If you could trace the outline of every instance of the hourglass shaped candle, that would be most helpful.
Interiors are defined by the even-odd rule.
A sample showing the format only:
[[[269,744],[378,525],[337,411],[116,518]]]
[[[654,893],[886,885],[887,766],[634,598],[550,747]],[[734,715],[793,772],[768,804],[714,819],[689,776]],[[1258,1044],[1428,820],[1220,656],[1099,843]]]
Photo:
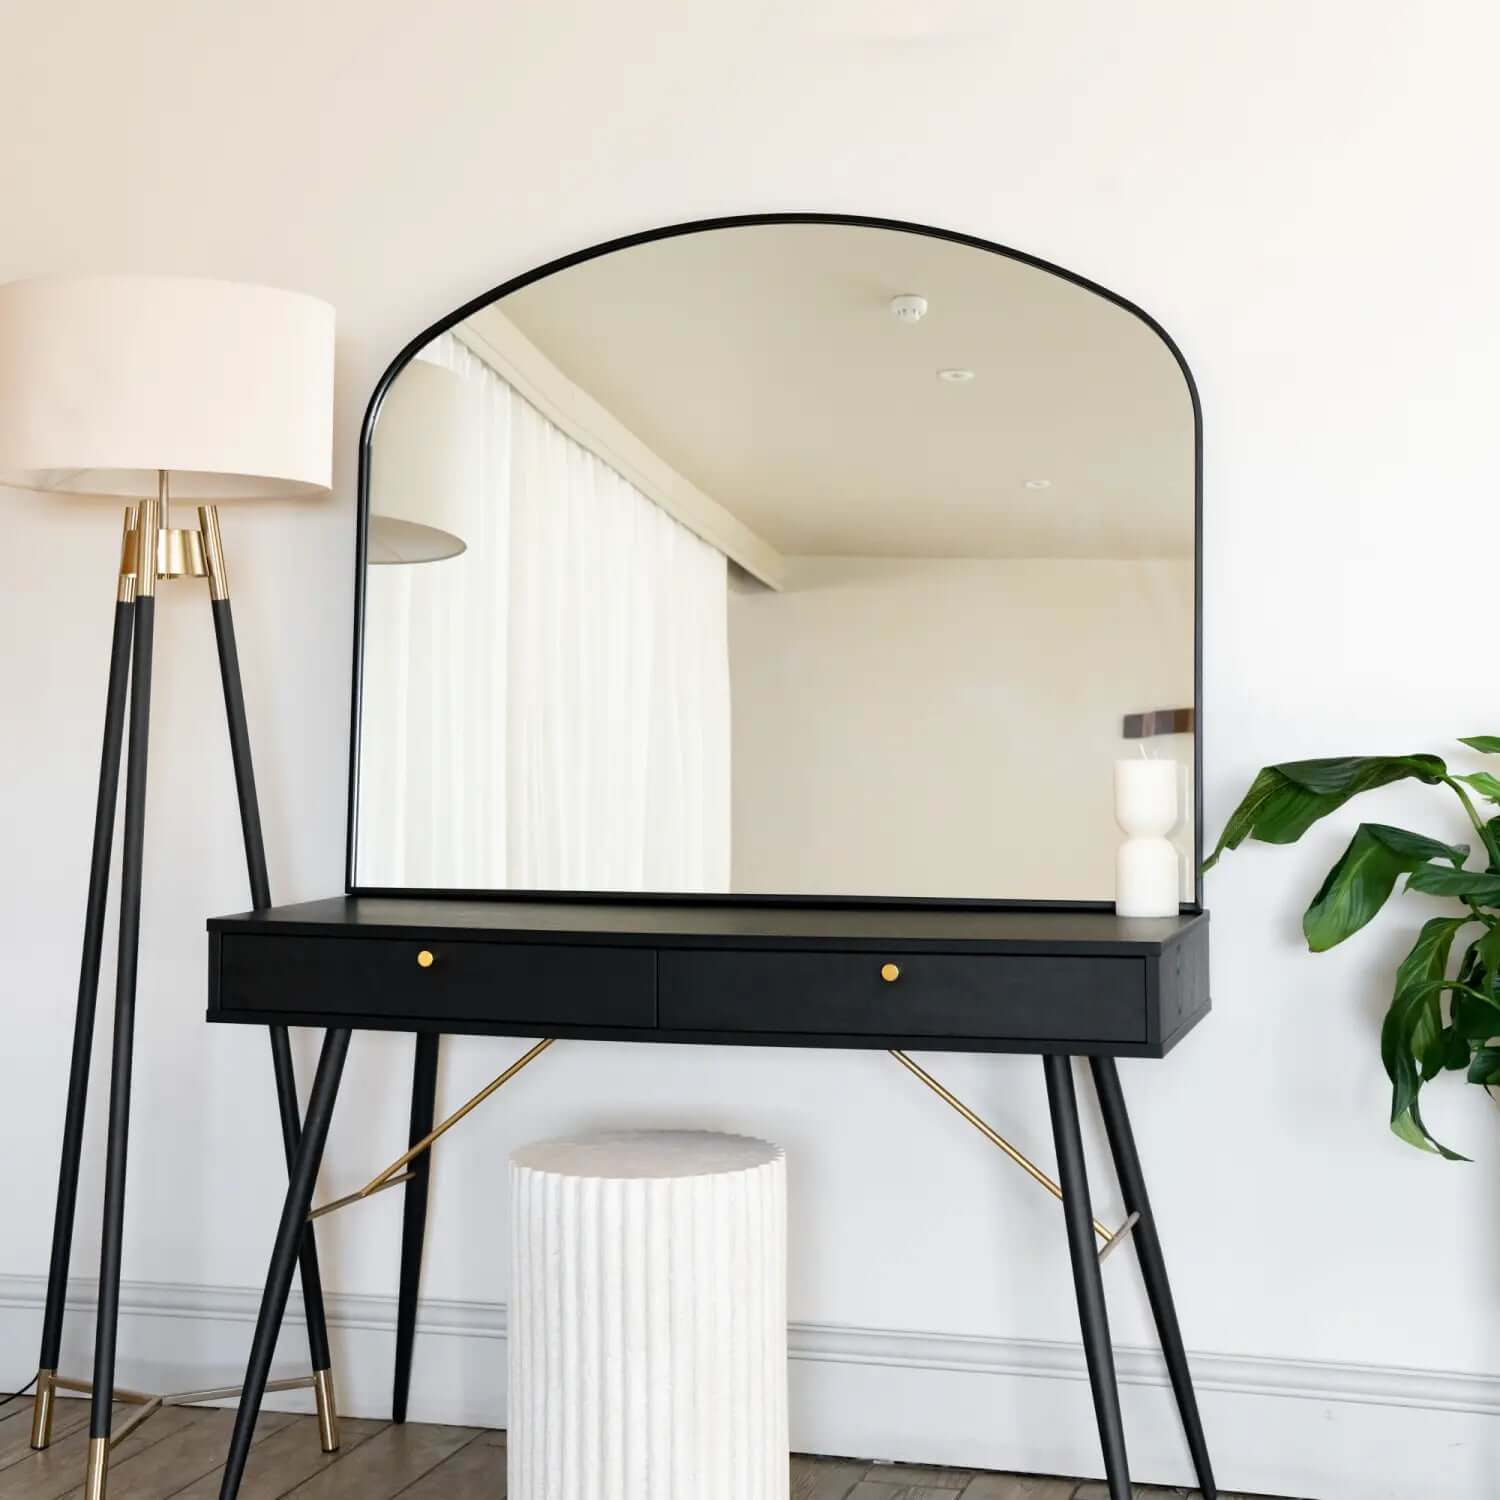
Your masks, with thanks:
[[[1130,917],[1159,917],[1176,915],[1179,909],[1181,881],[1179,853],[1168,837],[1179,819],[1179,769],[1176,761],[1139,758],[1115,762],[1115,812],[1118,825],[1127,836],[1117,852],[1116,881],[1116,908],[1118,915]]]

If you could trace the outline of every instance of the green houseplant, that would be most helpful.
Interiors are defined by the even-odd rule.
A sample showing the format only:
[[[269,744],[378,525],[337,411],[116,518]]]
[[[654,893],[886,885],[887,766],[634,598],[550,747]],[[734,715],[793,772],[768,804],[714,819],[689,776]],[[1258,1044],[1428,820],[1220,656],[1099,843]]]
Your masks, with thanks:
[[[1294,843],[1314,824],[1359,794],[1407,779],[1449,787],[1459,798],[1481,844],[1484,869],[1469,866],[1470,849],[1389,825],[1362,822],[1303,916],[1303,932],[1312,951],[1326,951],[1367,925],[1383,907],[1404,874],[1407,888],[1448,902],[1450,911],[1427,919],[1396,973],[1393,996],[1382,1027],[1381,1054],[1393,1088],[1391,1126],[1401,1139],[1454,1160],[1465,1159],[1431,1137],[1422,1120],[1418,1102],[1422,1086],[1447,1069],[1465,1071],[1468,1082],[1487,1088],[1500,1083],[1500,816],[1482,817],[1471,792],[1487,803],[1500,804],[1500,778],[1487,771],[1453,774],[1437,755],[1310,759],[1262,768],[1233,813],[1204,869],[1249,838],[1276,844]],[[1500,736],[1472,736],[1460,741],[1481,754],[1500,755]],[[1465,940],[1454,962],[1461,933]]]

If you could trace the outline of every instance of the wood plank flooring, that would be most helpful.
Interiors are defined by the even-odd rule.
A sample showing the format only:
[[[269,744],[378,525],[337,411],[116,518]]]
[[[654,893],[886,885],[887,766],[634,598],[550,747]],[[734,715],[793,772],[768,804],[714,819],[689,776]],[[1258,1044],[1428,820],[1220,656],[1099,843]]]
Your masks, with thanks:
[[[499,1500],[505,1495],[505,1434],[471,1428],[342,1419],[342,1450],[333,1456],[320,1453],[314,1418],[265,1412],[257,1425],[256,1439],[240,1495],[247,1500]],[[847,1459],[794,1457],[790,1500],[1105,1500],[1108,1491],[1098,1482],[871,1463]],[[108,1500],[215,1500],[233,1414],[226,1410],[171,1408],[148,1421],[116,1451],[110,1468]],[[87,1402],[59,1401],[52,1448],[37,1454],[29,1449],[30,1400],[0,1410],[0,1500],[71,1500],[80,1495],[87,1440]],[[1184,1500],[1198,1492],[1139,1486],[1134,1494],[1156,1500]],[[1220,1500],[1250,1500],[1225,1494]]]

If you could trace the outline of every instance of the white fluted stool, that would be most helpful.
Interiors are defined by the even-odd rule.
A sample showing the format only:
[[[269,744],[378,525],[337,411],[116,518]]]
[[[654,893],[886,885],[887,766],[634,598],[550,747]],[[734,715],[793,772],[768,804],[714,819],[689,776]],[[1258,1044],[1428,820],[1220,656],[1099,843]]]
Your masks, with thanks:
[[[789,1490],[786,1369],[785,1166],[781,1149],[760,1139],[704,1132],[600,1132],[523,1147],[511,1159],[514,1286],[510,1303],[508,1475],[509,1500],[785,1500]]]

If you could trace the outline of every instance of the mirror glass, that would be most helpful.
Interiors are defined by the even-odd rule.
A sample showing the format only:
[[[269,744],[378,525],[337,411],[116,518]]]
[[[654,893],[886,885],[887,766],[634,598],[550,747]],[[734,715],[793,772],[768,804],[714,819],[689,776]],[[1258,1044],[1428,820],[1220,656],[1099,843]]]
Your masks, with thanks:
[[[1087,286],[999,251],[913,229],[813,221],[741,223],[646,239],[535,277],[431,338],[394,376],[376,410],[364,459],[368,508],[353,881],[360,888],[1110,901],[1115,893],[1115,762],[1140,757],[1178,762],[1183,899],[1194,894],[1195,411],[1173,350],[1143,317]]]

